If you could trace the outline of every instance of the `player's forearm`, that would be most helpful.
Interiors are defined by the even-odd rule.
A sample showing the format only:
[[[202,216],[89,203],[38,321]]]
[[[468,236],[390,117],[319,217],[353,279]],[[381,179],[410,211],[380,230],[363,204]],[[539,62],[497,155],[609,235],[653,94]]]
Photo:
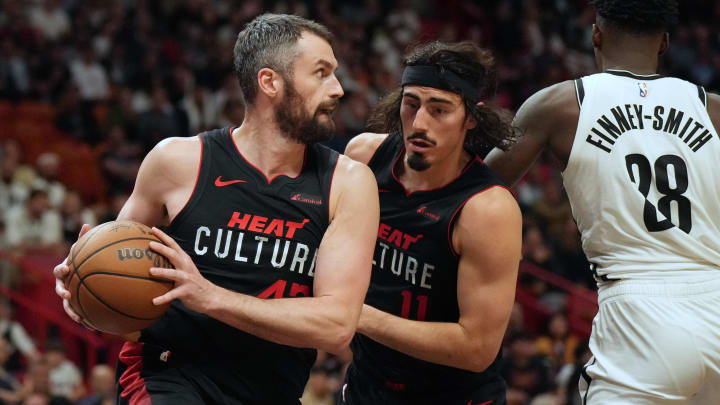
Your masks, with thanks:
[[[311,347],[326,351],[335,352],[348,345],[355,331],[357,324],[357,313],[345,303],[332,296],[290,298],[270,299],[266,300],[226,290],[218,287],[218,291],[208,305],[206,314],[234,327],[267,340],[277,343],[297,347]]]
[[[364,304],[358,327],[359,332],[382,344],[405,354],[430,362],[477,372],[483,371],[490,365],[497,355],[497,349],[488,346],[481,337],[471,336],[465,328],[458,323],[440,322],[427,322],[410,320],[389,314]]]

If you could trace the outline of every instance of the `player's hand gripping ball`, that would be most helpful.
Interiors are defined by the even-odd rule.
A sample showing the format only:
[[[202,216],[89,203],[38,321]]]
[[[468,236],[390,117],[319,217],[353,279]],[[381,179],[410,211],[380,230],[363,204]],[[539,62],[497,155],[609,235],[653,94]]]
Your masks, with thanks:
[[[72,248],[67,262],[70,272],[65,283],[71,294],[70,303],[73,310],[95,329],[113,334],[122,335],[141,330],[149,326],[165,313],[170,304],[154,305],[152,299],[168,292],[173,286],[173,282],[152,277],[149,271],[150,267],[159,267],[172,268],[171,263],[163,256],[148,248],[151,241],[161,242],[153,234],[150,228],[142,224],[130,221],[113,221],[96,226],[79,239]]]

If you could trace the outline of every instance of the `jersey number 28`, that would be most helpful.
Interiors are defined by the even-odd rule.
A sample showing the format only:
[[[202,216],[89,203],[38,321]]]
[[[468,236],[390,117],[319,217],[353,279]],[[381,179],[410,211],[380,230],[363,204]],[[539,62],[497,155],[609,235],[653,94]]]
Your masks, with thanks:
[[[664,155],[658,158],[654,164],[655,181],[658,192],[664,195],[657,201],[657,209],[648,199],[649,192],[653,177],[653,169],[650,162],[643,154],[631,154],[626,156],[626,166],[631,181],[637,184],[639,190],[645,198],[643,216],[646,227],[649,232],[658,232],[667,230],[676,225],[671,222],[671,203],[676,202],[679,220],[678,227],[683,231],[689,234],[692,228],[691,213],[691,201],[683,195],[688,190],[688,175],[686,163],[681,157],[674,155]],[[674,173],[674,181],[672,186],[668,173],[671,166]],[[633,167],[637,167],[638,178],[635,177]],[[657,210],[664,219],[658,221]]]

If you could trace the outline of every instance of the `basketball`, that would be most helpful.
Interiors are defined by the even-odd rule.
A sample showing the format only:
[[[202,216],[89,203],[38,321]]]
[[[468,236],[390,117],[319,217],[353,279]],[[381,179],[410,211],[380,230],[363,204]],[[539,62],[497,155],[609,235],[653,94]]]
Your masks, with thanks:
[[[131,221],[113,221],[96,226],[79,239],[72,249],[68,258],[68,265],[71,271],[66,285],[71,294],[70,304],[73,310],[95,329],[112,334],[122,335],[141,330],[149,326],[166,312],[170,304],[159,306],[152,304],[152,299],[169,291],[173,286],[172,282],[151,277],[149,271],[151,267],[172,267],[168,259],[148,248],[150,241],[162,242],[152,234],[150,227]]]

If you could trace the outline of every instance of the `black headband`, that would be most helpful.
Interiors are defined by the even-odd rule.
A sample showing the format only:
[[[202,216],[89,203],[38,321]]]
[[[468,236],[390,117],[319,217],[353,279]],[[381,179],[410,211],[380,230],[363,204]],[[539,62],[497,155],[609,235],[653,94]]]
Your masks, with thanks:
[[[452,92],[458,94],[474,103],[480,101],[481,92],[469,82],[451,71],[437,66],[421,65],[414,65],[412,66],[407,66],[403,72],[401,86],[414,85],[428,87]]]

